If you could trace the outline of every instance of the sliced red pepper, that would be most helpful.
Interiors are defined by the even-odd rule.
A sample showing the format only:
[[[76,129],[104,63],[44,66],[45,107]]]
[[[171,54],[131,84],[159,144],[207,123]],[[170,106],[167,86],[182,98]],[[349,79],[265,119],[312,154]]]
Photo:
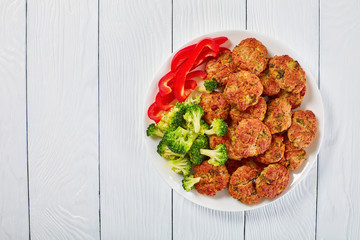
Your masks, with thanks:
[[[154,104],[151,104],[148,110],[148,117],[153,120],[157,123],[161,120],[162,116],[162,112],[160,108],[158,106],[156,102],[152,103]]]
[[[169,94],[172,90],[170,86],[170,82],[174,79],[175,75],[176,74],[172,72],[168,72],[170,73],[165,74],[159,81],[158,85],[160,94],[163,96]]]
[[[199,56],[206,47],[210,49],[215,55],[218,54],[220,48],[218,44],[211,39],[203,39],[198,43],[193,51],[186,61],[181,66],[178,71],[174,81],[174,85],[173,89],[176,99],[180,102],[184,101],[191,92],[190,90],[186,90],[185,87],[185,83],[187,74],[188,74],[194,65],[195,62]]]
[[[178,51],[174,56],[171,63],[171,71],[176,71],[179,67],[189,56],[196,46],[196,44],[192,44],[194,45],[190,45]],[[227,41],[228,39],[227,37],[223,36],[221,37],[213,38],[214,41],[219,45],[220,45]]]
[[[197,86],[197,82],[194,80],[186,80],[185,85],[185,89],[189,89],[194,90]]]
[[[198,57],[195,61],[193,66],[192,69],[196,68],[197,67],[208,60],[212,57],[216,57],[218,52],[216,53],[210,49],[204,49],[204,50]]]
[[[200,77],[201,79],[205,79],[207,75],[208,74],[204,71],[198,70],[191,72],[187,74],[186,79],[187,80],[192,79],[196,77]]]
[[[162,110],[166,111],[168,110],[174,106],[174,105],[170,103],[174,101],[172,100],[175,100],[175,97],[173,92],[172,92],[167,95],[163,96],[162,97],[160,93],[159,92],[156,96],[156,101],[157,105],[161,111]]]

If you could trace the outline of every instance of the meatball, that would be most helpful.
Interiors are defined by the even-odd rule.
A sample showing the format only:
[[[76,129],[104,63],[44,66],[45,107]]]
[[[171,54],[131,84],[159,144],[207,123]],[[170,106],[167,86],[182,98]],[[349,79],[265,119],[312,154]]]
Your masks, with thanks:
[[[259,98],[263,91],[263,87],[259,79],[256,75],[246,71],[239,71],[241,72],[234,73],[229,76],[228,82],[224,90],[224,95],[227,102],[233,106],[231,107],[236,107],[240,111],[244,111],[250,106],[257,104]]]
[[[285,152],[292,151],[300,150],[301,148],[294,146],[292,142],[290,142],[287,136],[287,132],[285,135],[284,133],[284,137],[285,141],[284,139],[285,148]]]
[[[269,148],[271,141],[271,135],[270,131],[260,120],[254,119],[243,119],[237,126],[235,130],[234,135],[232,138],[234,150],[238,155],[243,157],[243,158],[255,156],[263,153]]]
[[[304,97],[304,96],[306,92],[306,86],[304,86],[304,87],[299,93],[293,92],[288,92],[284,90],[281,90],[277,97],[286,99],[289,103],[291,105],[292,109],[294,109],[300,106]]]
[[[243,40],[233,49],[232,56],[233,61],[237,65],[239,69],[249,71],[257,75],[258,75],[266,69],[268,61],[267,56],[267,50],[265,46],[259,41],[254,38],[248,38]]]
[[[233,122],[237,123],[244,119],[257,119],[261,121],[264,119],[267,108],[265,99],[262,97],[260,97],[257,104],[254,105],[249,107],[244,111],[239,111],[235,108],[237,107],[232,107],[229,114]]]
[[[306,151],[302,149],[300,150],[298,150],[285,152],[284,156],[278,163],[284,166],[290,170],[294,170],[302,165],[302,164],[306,159]]]
[[[244,157],[243,156],[237,152],[235,146],[234,148],[233,144],[236,140],[235,136],[234,138],[234,134],[236,127],[236,125],[231,125],[233,126],[229,126],[227,134],[225,136],[221,137],[215,135],[211,135],[209,138],[209,145],[211,149],[215,149],[215,147],[219,144],[223,144],[226,146],[229,160],[230,159],[239,160]]]
[[[305,73],[297,61],[295,61],[287,55],[281,56],[276,56],[269,61],[269,72],[276,81],[281,89],[290,92],[297,92],[297,93],[301,91],[305,85],[306,81]]]
[[[285,145],[283,142],[284,139],[283,136],[279,135],[273,135],[272,138],[271,142],[270,147],[266,152],[256,158],[257,161],[265,164],[269,164],[274,163],[280,161],[281,158],[283,158],[285,150]]]
[[[236,67],[232,60],[230,51],[224,51],[216,58],[208,61],[205,67],[205,71],[207,72],[207,78],[216,80],[219,84],[221,86],[225,86],[228,80],[228,76],[236,70]]]
[[[269,165],[261,172],[259,177],[255,180],[256,185],[257,193],[267,198],[274,198],[280,194],[285,189],[288,184],[289,180],[289,170],[281,164],[275,163],[276,164],[271,164]]]
[[[204,114],[203,118],[208,124],[212,124],[213,119],[218,118],[220,118],[225,120],[229,117],[228,116],[230,110],[230,106],[225,99],[222,93],[205,93],[201,95],[201,100],[199,104],[204,110]]]
[[[288,137],[289,141],[291,141],[294,146],[300,148],[304,148],[309,146],[313,140],[317,132],[317,121],[315,116],[313,112],[309,110],[303,111],[305,110],[298,110],[293,113],[291,126],[288,131]]]
[[[253,168],[246,166],[241,166],[232,174],[229,185],[229,193],[233,198],[237,199],[246,204],[253,204],[258,203],[261,198],[261,195],[257,193],[255,185],[255,179],[257,178],[258,174]]]
[[[280,92],[280,88],[278,84],[275,79],[270,74],[268,70],[264,71],[266,72],[261,73],[259,77],[261,82],[263,86],[263,94],[268,96],[272,96],[277,94]]]
[[[200,165],[196,165],[193,169],[194,171],[194,177],[200,177],[200,181],[194,185],[195,189],[201,194],[207,195],[209,196],[213,196],[219,191],[220,191],[224,190],[227,186],[228,185],[230,176],[225,166],[224,165],[215,167],[207,162],[209,161],[203,161]]]
[[[266,116],[264,120],[265,125],[269,128],[272,134],[278,133],[288,129],[290,127],[291,123],[291,106],[287,101],[286,99],[281,98],[278,98],[271,100],[269,104],[267,106],[267,111]]]

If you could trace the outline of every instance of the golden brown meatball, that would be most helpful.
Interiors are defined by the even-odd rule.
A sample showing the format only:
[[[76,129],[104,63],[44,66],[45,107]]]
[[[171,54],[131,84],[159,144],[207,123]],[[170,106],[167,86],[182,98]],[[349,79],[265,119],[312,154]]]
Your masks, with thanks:
[[[203,118],[208,124],[212,124],[213,119],[218,118],[220,118],[225,120],[229,117],[228,116],[230,110],[230,106],[225,99],[222,93],[205,93],[201,95],[201,100],[199,104],[204,110],[204,114]]]
[[[220,166],[214,166],[208,163],[208,161],[203,161],[200,165],[196,165],[193,170],[194,170],[194,176],[195,178],[200,177],[200,181],[194,185],[195,189],[201,194],[207,195],[210,196],[214,196],[218,191],[222,191],[223,190],[227,187],[229,180],[230,177],[226,168],[224,165]]]
[[[306,151],[302,149],[301,150],[291,151],[285,152],[284,156],[278,163],[284,166],[290,170],[294,170],[302,165],[302,164],[306,159]]]
[[[293,92],[288,92],[284,90],[281,90],[277,97],[286,99],[289,103],[291,105],[292,109],[294,109],[300,106],[304,97],[304,96],[306,92],[306,86],[304,86],[304,87],[299,93]]]
[[[259,174],[261,173],[266,166],[266,165],[259,162],[255,160],[257,158],[251,157],[249,158],[244,158],[241,160],[241,164],[252,168]]]
[[[289,141],[291,141],[294,146],[300,148],[305,148],[309,146],[315,137],[315,136],[317,132],[317,121],[315,116],[313,112],[309,110],[303,111],[305,110],[298,110],[293,113],[291,126],[288,131],[288,137]]]
[[[288,184],[289,180],[289,170],[282,165],[277,163],[273,164],[271,164],[266,167],[261,173],[259,177],[255,180],[257,192],[267,198],[274,198],[280,194],[285,189]]]
[[[281,89],[290,92],[300,92],[305,85],[306,81],[305,73],[297,61],[295,61],[287,55],[281,56],[276,56],[269,61],[269,72],[271,76],[275,79]]]
[[[260,97],[257,104],[254,105],[249,107],[244,111],[240,111],[235,108],[237,107],[232,107],[229,114],[233,122],[237,123],[244,119],[257,119],[261,121],[264,119],[267,108],[265,99],[262,97]]]
[[[238,124],[235,130],[234,135],[231,139],[233,143],[234,150],[238,155],[243,157],[243,158],[255,156],[263,153],[269,148],[271,141],[271,134],[269,130],[260,120],[254,119],[244,119]]]
[[[261,73],[259,77],[261,82],[263,86],[263,94],[267,96],[272,96],[277,94],[280,92],[280,88],[274,77],[271,76],[267,68],[267,70],[265,72]]]
[[[243,40],[233,49],[232,56],[233,61],[237,65],[239,69],[249,71],[257,75],[266,69],[268,61],[267,56],[267,50],[265,46],[259,41],[254,38],[248,38]]]
[[[236,71],[236,67],[232,60],[230,51],[227,51],[220,53],[220,55],[216,58],[208,61],[206,65],[205,70],[207,73],[207,79],[213,79],[217,81],[220,85],[221,86],[225,86],[227,82],[228,78],[230,74]]]
[[[272,134],[278,133],[286,130],[290,127],[291,123],[291,106],[287,101],[286,99],[281,98],[277,98],[270,101],[267,106],[267,111],[266,116],[264,120],[265,125],[269,128]]]
[[[237,199],[246,204],[254,204],[258,203],[261,198],[261,195],[257,193],[255,186],[255,179],[256,179],[258,175],[256,171],[252,168],[247,166],[241,166],[233,173],[230,179],[229,188],[229,193],[233,198]]]
[[[256,75],[246,71],[239,71],[241,72],[234,73],[229,76],[228,82],[224,90],[224,95],[226,100],[232,107],[236,107],[240,111],[244,111],[250,106],[257,104],[259,98],[263,91],[263,87],[259,79]]]
[[[283,142],[284,139],[283,136],[279,135],[273,135],[272,138],[270,148],[264,153],[258,156],[257,156],[256,160],[259,162],[266,164],[269,164],[274,163],[280,161],[281,158],[283,158],[285,150],[285,145]]]

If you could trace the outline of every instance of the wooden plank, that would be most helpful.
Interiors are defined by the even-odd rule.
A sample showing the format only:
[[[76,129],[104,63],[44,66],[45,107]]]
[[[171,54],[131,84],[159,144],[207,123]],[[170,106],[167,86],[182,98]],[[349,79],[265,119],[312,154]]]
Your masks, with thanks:
[[[98,136],[98,12],[98,5],[97,0],[80,1],[41,0],[28,2],[28,117],[30,200],[31,239],[99,239]]]
[[[317,239],[360,239],[360,189],[358,173],[360,166],[358,154],[360,129],[358,122],[360,115],[357,98],[360,85],[357,77],[360,48],[360,4],[359,0],[339,1],[331,0],[329,1],[321,1],[321,18],[320,23],[321,31],[320,68],[321,90],[324,101],[326,126],[322,149],[320,153],[319,166],[318,195],[318,210]]]
[[[265,1],[258,0],[254,1],[248,1],[248,30],[260,32],[279,40],[286,44],[302,57],[305,65],[309,68],[312,75],[317,77],[318,73],[318,11],[319,7],[317,1],[308,0],[304,1],[291,1],[281,0]],[[313,239],[315,235],[316,201],[316,166],[314,166],[307,177],[293,190],[281,199],[263,208],[256,210],[246,212],[245,239]]]
[[[173,41],[175,50],[194,38],[204,34],[216,31],[238,29],[245,29],[245,20],[246,14],[245,5],[245,1],[218,1],[212,0],[208,1],[180,0],[173,0],[173,12],[174,16],[173,27]],[[173,217],[174,239],[243,239],[243,212],[236,213],[216,211],[205,208],[192,203],[185,199],[180,195],[174,192],[173,205]]]
[[[103,239],[171,239],[171,191],[169,186],[162,180],[152,164],[144,142],[144,116],[146,112],[144,96],[148,93],[150,83],[159,67],[171,52],[171,1],[162,1],[100,0],[100,7],[100,151],[101,216],[101,235]]]
[[[0,239],[25,239],[29,237],[28,222],[28,200],[27,177],[26,129],[26,100],[25,57],[26,51],[25,47],[26,23],[25,2],[21,0],[6,0],[0,2],[0,86],[0,109],[1,113],[0,120],[0,131],[1,135],[0,142],[0,233]]]

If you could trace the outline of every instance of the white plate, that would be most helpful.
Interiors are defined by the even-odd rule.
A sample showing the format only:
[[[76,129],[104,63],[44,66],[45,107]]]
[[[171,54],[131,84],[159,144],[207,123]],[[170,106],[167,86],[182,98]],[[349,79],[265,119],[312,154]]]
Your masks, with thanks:
[[[156,151],[159,140],[144,135],[145,140],[147,147],[148,153],[153,164],[162,177],[174,190],[187,199],[197,204],[211,209],[227,211],[239,211],[250,210],[265,206],[277,200],[282,197],[295,187],[306,176],[316,160],[320,147],[323,136],[324,128],[324,116],[322,99],[314,78],[311,74],[304,61],[288,47],[278,41],[258,33],[247,31],[222,31],[204,35],[189,42],[179,49],[197,42],[201,39],[207,37],[212,37],[225,36],[229,38],[228,42],[222,45],[232,50],[240,41],[246,38],[253,37],[262,42],[268,48],[268,56],[281,55],[287,54],[300,63],[306,73],[307,83],[307,92],[299,109],[305,109],[312,110],[316,115],[318,122],[318,133],[310,147],[306,149],[307,155],[307,159],[300,168],[290,172],[290,177],[289,184],[283,193],[274,199],[263,199],[260,203],[253,205],[246,205],[235,199],[230,196],[227,189],[217,193],[215,197],[210,197],[199,194],[195,189],[187,193],[182,187],[182,176],[172,171],[166,164],[167,160],[159,156]],[[169,71],[171,60],[173,56],[172,54],[158,71],[151,83],[148,94],[146,98],[144,110],[145,117],[144,126],[144,134],[148,125],[153,122],[147,116],[147,110],[150,104],[154,101],[158,88],[157,84],[160,78]]]

